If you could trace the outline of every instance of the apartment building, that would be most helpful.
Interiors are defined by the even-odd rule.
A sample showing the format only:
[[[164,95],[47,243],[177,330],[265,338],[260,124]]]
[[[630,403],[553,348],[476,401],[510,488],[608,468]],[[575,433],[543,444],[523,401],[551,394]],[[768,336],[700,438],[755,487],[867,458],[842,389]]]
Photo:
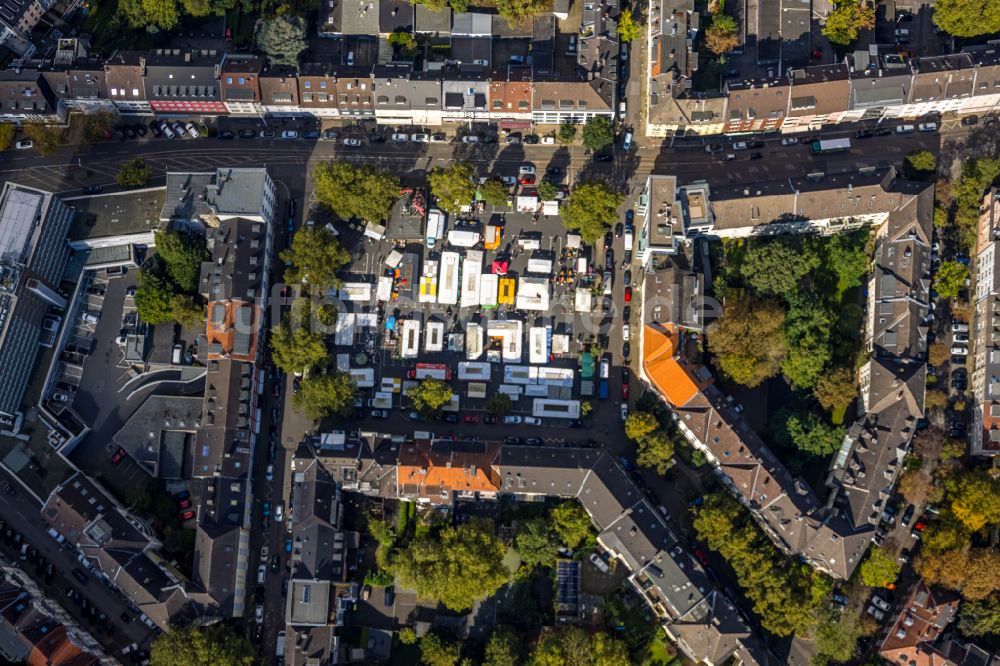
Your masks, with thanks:
[[[869,279],[864,340],[870,356],[859,372],[860,399],[858,420],[851,426],[831,465],[827,484],[832,489],[827,505],[858,530],[877,526],[890,500],[918,421],[923,417],[926,380],[927,335],[929,326],[930,257],[933,210],[933,188],[913,185],[917,194],[902,207],[894,211],[876,233],[874,269]]]
[[[646,131],[649,136],[735,134],[758,132],[805,132],[845,122],[887,119],[917,119],[931,114],[954,113],[962,114],[983,113],[1000,108],[1000,41],[969,47],[957,54],[907,59],[897,53],[881,51],[877,46],[847,54],[836,64],[776,69],[773,77],[762,79],[726,79],[719,94],[692,93],[684,69],[697,60],[697,54],[685,57],[681,39],[685,15],[673,9],[674,23],[669,27],[672,41],[669,60],[658,56],[665,38],[653,32],[666,24],[654,14],[650,26],[650,42],[654,47],[650,60]],[[792,62],[805,62],[804,57]]]
[[[342,530],[343,501],[340,487],[308,444],[301,444],[291,460],[292,480],[288,519],[291,523],[290,574],[285,608],[286,636],[285,664],[316,664],[337,663],[341,647],[341,635],[359,595],[358,583],[347,583],[350,572],[357,568],[360,537],[359,532]]]
[[[640,377],[667,401],[679,431],[716,466],[730,491],[749,508],[763,530],[781,550],[836,578],[848,579],[863,557],[896,480],[919,418],[923,415],[933,188],[922,184],[896,182],[892,170],[861,184],[851,173],[821,184],[834,189],[825,192],[817,186],[802,190],[768,182],[741,189],[714,188],[711,194],[712,232],[739,236],[790,232],[831,233],[865,224],[875,225],[877,241],[875,271],[870,280],[866,336],[873,354],[860,373],[862,412],[833,461],[827,483],[832,490],[825,505],[803,480],[793,477],[742,417],[742,408],[715,386],[710,372],[689,352],[692,342],[682,309],[662,305],[661,298],[643,298]],[[643,290],[658,293],[657,281],[678,281],[654,272],[648,275]],[[750,221],[763,221],[764,229],[747,229]]]
[[[259,79],[264,65],[263,57],[244,54],[223,54],[219,79],[221,98],[227,112],[232,115],[258,115],[262,113],[262,99]]]
[[[973,365],[970,387],[973,396],[972,421],[970,432],[970,450],[974,456],[1000,456],[1000,265],[996,262],[1000,243],[1000,192],[993,189],[985,195],[980,211],[974,271],[974,292],[972,298],[975,310],[969,333]]]
[[[37,25],[46,12],[56,4],[53,0],[3,0],[0,4],[0,45],[9,49],[20,58],[30,58],[36,49],[31,40],[31,32]]]
[[[658,622],[690,659],[707,664],[722,664],[731,659],[744,664],[766,663],[768,659],[763,647],[732,603],[721,591],[715,589],[707,574],[628,475],[608,453],[600,449],[552,448],[528,446],[505,446],[496,442],[438,440],[420,439],[398,443],[386,440],[373,446],[366,440],[346,437],[343,433],[321,434],[301,464],[312,466],[312,455],[341,489],[376,496],[417,502],[443,510],[460,500],[495,499],[502,495],[529,502],[551,497],[575,499],[586,509],[598,531],[598,544],[628,570],[627,580],[655,614]]]
[[[33,373],[46,318],[52,313],[62,314],[68,302],[58,291],[71,249],[66,241],[74,213],[73,209],[51,193],[7,182],[0,192],[0,369],[0,421],[6,429],[15,429],[22,398]]]
[[[889,663],[916,666],[991,666],[1000,662],[1000,658],[971,643],[965,643],[947,629],[957,615],[960,599],[955,593],[932,587],[921,580],[916,583],[904,600],[883,639],[878,650],[879,656]]]
[[[56,122],[64,120],[66,116],[66,107],[54,93],[42,72],[36,68],[15,69],[0,70],[0,121],[13,123],[32,122]]]

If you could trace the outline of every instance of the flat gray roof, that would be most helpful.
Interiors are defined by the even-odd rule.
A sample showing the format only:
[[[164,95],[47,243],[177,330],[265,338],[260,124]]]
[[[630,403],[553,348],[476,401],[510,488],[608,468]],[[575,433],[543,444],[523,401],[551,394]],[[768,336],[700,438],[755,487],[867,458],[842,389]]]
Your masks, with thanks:
[[[159,217],[165,201],[165,187],[117,194],[97,195],[63,200],[69,205],[75,208],[78,213],[70,229],[69,238],[70,242],[89,239],[143,233],[156,230],[159,225]]]

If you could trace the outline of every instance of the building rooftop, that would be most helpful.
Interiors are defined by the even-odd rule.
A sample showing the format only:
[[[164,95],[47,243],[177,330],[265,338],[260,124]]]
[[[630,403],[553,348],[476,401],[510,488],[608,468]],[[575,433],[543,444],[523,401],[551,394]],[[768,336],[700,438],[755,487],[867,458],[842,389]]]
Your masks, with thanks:
[[[165,202],[166,188],[161,187],[147,190],[98,195],[65,199],[77,212],[69,236],[71,242],[92,239],[147,233],[151,233],[159,228],[160,222],[159,218]]]

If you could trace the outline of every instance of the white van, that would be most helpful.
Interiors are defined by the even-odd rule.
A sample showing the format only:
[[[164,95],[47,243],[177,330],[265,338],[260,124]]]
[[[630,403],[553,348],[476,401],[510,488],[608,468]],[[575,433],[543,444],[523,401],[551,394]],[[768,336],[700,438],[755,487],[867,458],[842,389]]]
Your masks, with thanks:
[[[633,231],[631,227],[625,229],[623,238],[624,248],[625,252],[631,252],[633,248],[634,236]]]
[[[180,344],[176,344],[173,346],[172,357],[172,364],[176,365],[180,365],[181,363],[183,351],[183,346]]]
[[[913,133],[915,130],[915,126],[911,124],[906,124],[895,127],[898,134],[904,134]]]
[[[81,320],[87,323],[93,324],[97,324],[99,320],[99,314],[94,313],[86,311],[81,312]]]

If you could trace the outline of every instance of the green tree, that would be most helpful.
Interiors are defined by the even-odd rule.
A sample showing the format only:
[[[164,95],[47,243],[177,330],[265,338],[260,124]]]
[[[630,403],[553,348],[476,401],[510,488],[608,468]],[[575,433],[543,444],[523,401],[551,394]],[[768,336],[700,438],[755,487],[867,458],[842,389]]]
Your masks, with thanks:
[[[528,662],[532,666],[628,666],[629,660],[628,649],[625,642],[616,640],[606,633],[602,632],[592,633],[580,627],[563,627],[553,628],[545,627],[541,633]]]
[[[827,16],[826,23],[821,32],[833,44],[844,47],[850,46],[858,37],[860,31],[864,29],[871,30],[875,25],[875,11],[866,0],[843,0],[837,3],[835,9]]]
[[[914,568],[928,584],[942,586],[959,592],[968,601],[981,601],[1000,591],[1000,553],[988,548],[968,548],[968,546],[939,551],[922,550],[914,564]]]
[[[408,398],[415,410],[425,417],[436,416],[442,408],[450,403],[454,395],[450,386],[441,380],[430,378],[422,380],[419,385],[409,391]]]
[[[727,301],[722,317],[709,328],[707,340],[709,349],[714,355],[716,365],[724,374],[737,383],[753,388],[778,373],[786,351],[785,341],[781,333],[785,317],[784,310],[777,303],[755,299],[748,295]]]
[[[969,277],[969,272],[966,266],[956,261],[943,261],[938,268],[933,280],[934,288],[940,297],[949,299],[956,298],[965,287],[965,282]]]
[[[983,471],[969,471],[949,480],[946,486],[953,515],[973,533],[988,525],[1000,522],[1000,480],[991,477]]]
[[[808,248],[800,236],[784,236],[752,244],[744,256],[740,271],[748,284],[760,295],[785,296],[797,292],[804,277],[819,266],[820,261],[818,256]]]
[[[10,123],[0,123],[0,151],[9,150],[12,146],[15,133],[15,126]]]
[[[669,435],[664,432],[653,432],[639,439],[637,443],[637,464],[641,467],[646,467],[654,469],[661,475],[665,474],[675,451],[674,444]]]
[[[193,296],[186,294],[174,294],[171,300],[171,317],[179,324],[187,328],[194,328],[199,326],[204,321],[205,315],[205,311],[204,307],[195,301]]]
[[[557,138],[560,143],[565,144],[571,144],[576,139],[577,131],[577,125],[569,120],[560,124]]]
[[[815,625],[810,632],[814,640],[815,654],[811,663],[815,666],[824,666],[830,663],[845,663],[851,661],[857,651],[858,640],[867,632],[859,615],[851,612],[841,612],[827,606],[816,612]]]
[[[120,13],[127,21],[131,27],[149,30],[150,26],[155,29],[150,32],[173,30],[178,24],[180,16],[180,11],[176,0],[119,0],[118,9]]]
[[[518,526],[515,541],[516,548],[523,562],[530,567],[539,566],[551,566],[555,563],[556,553],[560,545],[558,538],[547,521],[540,518],[521,521]]]
[[[510,192],[509,188],[498,178],[493,177],[489,179],[479,187],[479,193],[486,202],[494,206],[502,206],[506,205]]]
[[[351,380],[350,375],[344,372],[335,371],[323,374],[311,374],[301,380],[299,392],[294,394],[292,402],[295,409],[301,412],[311,419],[318,419],[328,416],[349,416],[353,411],[353,402],[355,387]]]
[[[610,120],[605,116],[594,116],[585,123],[583,129],[583,143],[586,148],[592,151],[596,152],[614,144],[614,132]]]
[[[310,288],[310,293],[318,295],[341,283],[336,273],[351,262],[351,253],[342,247],[336,235],[326,227],[301,227],[294,235],[290,247],[281,251],[279,256],[289,265],[285,272],[285,279],[292,284],[301,284]]]
[[[977,636],[1000,635],[1000,596],[993,595],[979,601],[965,601],[960,608],[958,627],[961,632],[967,636]]]
[[[208,260],[209,256],[204,236],[183,233],[170,229],[155,232],[155,241],[157,256],[162,260],[166,274],[179,290],[188,293],[195,293],[198,288],[202,263]]]
[[[503,627],[497,627],[491,636],[485,647],[484,656],[481,666],[511,666],[520,663],[522,651],[520,638],[510,629]]]
[[[116,175],[116,181],[120,187],[126,189],[142,187],[148,183],[150,176],[150,169],[143,159],[135,159],[124,162]]]
[[[387,217],[393,205],[400,195],[400,183],[397,177],[365,165],[356,165],[346,162],[333,161],[318,164],[314,170],[315,196],[318,202],[328,208],[339,218],[379,222]]]
[[[83,129],[84,139],[90,143],[96,143],[104,141],[110,136],[110,131],[116,120],[117,116],[111,112],[105,111],[96,111],[98,112],[88,113],[83,116]]]
[[[147,270],[139,270],[136,292],[134,298],[136,311],[140,319],[147,324],[156,325],[171,320],[173,316],[172,300],[173,296],[173,289],[167,281],[155,273]]]
[[[421,663],[430,666],[457,666],[460,658],[461,645],[442,636],[434,631],[424,634],[419,641]]]
[[[739,46],[740,41],[738,24],[734,18],[728,15],[719,13],[715,15],[705,32],[705,46],[714,54],[721,56]]]
[[[631,42],[641,37],[641,30],[639,26],[635,21],[631,9],[625,9],[620,12],[618,22],[618,34],[620,42]]]
[[[899,564],[890,552],[881,547],[872,547],[869,552],[868,556],[862,563],[859,569],[859,579],[864,586],[877,588],[885,587],[896,580],[901,568]]]
[[[278,14],[263,21],[256,37],[257,47],[265,53],[272,64],[280,64],[292,66],[298,66],[301,54],[308,48],[306,24],[303,18],[286,14]]]
[[[627,416],[624,427],[626,436],[633,441],[637,441],[657,430],[661,426],[655,415],[648,412],[640,411],[634,411]]]
[[[156,638],[151,647],[150,660],[152,666],[254,666],[256,662],[256,650],[246,637],[220,624],[207,627],[192,626],[186,627],[175,627]]]
[[[817,379],[812,393],[822,407],[828,411],[837,413],[847,408],[857,395],[854,373],[847,367],[837,367],[822,373]]]
[[[844,292],[861,284],[863,277],[867,274],[870,262],[869,255],[867,248],[869,233],[866,228],[848,233],[839,233],[826,239],[823,248],[823,260],[824,274],[836,277],[836,296],[838,300]]]
[[[401,52],[405,54],[409,54],[414,53],[417,49],[417,40],[412,32],[402,29],[398,29],[390,34],[387,41],[391,45],[395,47]]]
[[[551,201],[556,199],[559,189],[555,184],[547,180],[542,180],[536,185],[536,190],[539,197],[542,201]]]
[[[942,30],[951,35],[958,37],[975,37],[1000,32],[1000,2],[996,0],[937,0],[934,5],[932,17],[935,24]]]
[[[501,393],[497,392],[490,396],[486,403],[486,409],[492,416],[501,417],[507,415],[511,410],[513,406],[510,397],[505,393]]]
[[[433,194],[437,199],[437,204],[443,211],[454,214],[459,212],[462,206],[467,206],[471,204],[474,198],[477,187],[474,177],[474,168],[470,162],[453,162],[447,167],[436,167],[428,174],[428,183]]]
[[[27,138],[33,141],[34,147],[42,156],[50,156],[56,153],[60,147],[66,143],[66,136],[63,129],[55,126],[51,126],[39,123],[30,122],[22,126],[23,131]]]
[[[936,171],[937,163],[936,155],[932,152],[925,149],[913,151],[906,156],[903,167],[903,174],[904,178],[912,180],[933,180]]]
[[[576,186],[561,207],[561,214],[564,226],[568,229],[579,231],[583,242],[587,244],[595,244],[618,218],[618,210],[624,200],[623,195],[609,188],[606,184],[598,182],[588,182]]]
[[[499,15],[507,20],[511,24],[516,24],[521,23],[531,17],[538,15],[547,13],[552,11],[553,4],[552,0],[496,0],[496,7]]]
[[[502,561],[506,550],[503,544],[493,533],[491,525],[485,521],[474,520],[455,527],[442,528],[436,538],[428,534],[416,536],[405,548],[394,553],[391,560],[398,581],[405,587],[416,590],[420,597],[440,602],[450,609],[460,611],[470,607],[475,601],[491,595],[508,580],[508,573]]]
[[[593,529],[589,514],[574,500],[565,500],[551,510],[550,517],[553,529],[567,548],[573,549],[590,536]]]
[[[832,425],[814,412],[799,413],[784,409],[777,413],[774,425],[775,438],[785,444],[790,444],[799,450],[814,456],[828,456],[839,448],[843,440],[844,429]]]
[[[286,372],[297,374],[302,374],[327,360],[328,354],[322,333],[312,331],[304,326],[292,326],[287,321],[272,328],[271,337],[272,358],[275,365]]]

